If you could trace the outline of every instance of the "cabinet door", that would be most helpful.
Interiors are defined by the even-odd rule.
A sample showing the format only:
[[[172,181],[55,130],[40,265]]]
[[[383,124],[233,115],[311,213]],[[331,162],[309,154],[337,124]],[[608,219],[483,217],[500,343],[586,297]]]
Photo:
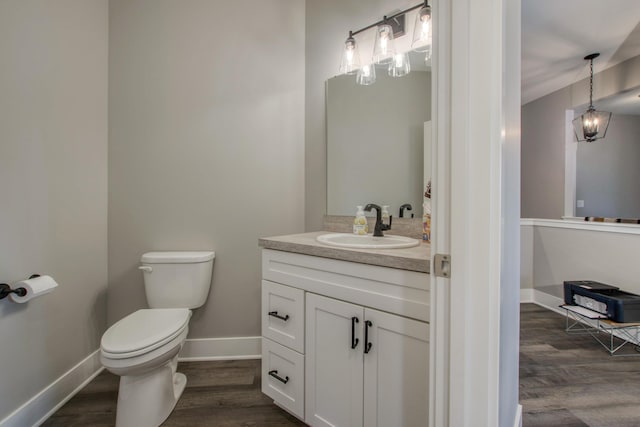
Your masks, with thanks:
[[[364,425],[368,427],[423,427],[428,425],[429,355],[429,324],[370,309],[365,309],[365,321],[369,322],[367,328],[368,342],[372,343],[369,351],[364,357]]]
[[[337,426],[341,427],[362,426],[363,390],[363,368],[362,364],[363,352],[363,338],[362,334],[363,316],[363,307],[308,293],[307,292],[306,296],[305,367],[305,422],[312,426]],[[354,336],[352,336],[352,324],[354,328]],[[354,346],[357,338],[358,344]]]

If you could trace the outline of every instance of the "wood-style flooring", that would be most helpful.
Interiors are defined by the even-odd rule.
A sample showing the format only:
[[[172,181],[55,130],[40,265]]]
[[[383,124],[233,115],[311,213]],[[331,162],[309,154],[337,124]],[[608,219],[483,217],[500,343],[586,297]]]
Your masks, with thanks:
[[[523,406],[523,427],[552,426],[626,427],[640,426],[640,357],[612,357],[589,336],[568,335],[564,332],[565,320],[563,316],[533,304],[522,304],[521,309],[520,385],[520,402]],[[300,426],[305,425],[276,406],[260,390],[260,360],[201,362],[180,363],[179,370],[188,376],[187,387],[175,410],[162,426]],[[118,383],[118,377],[104,371],[51,417],[43,426],[97,426],[114,426]],[[636,352],[631,346],[628,353]]]
[[[262,394],[260,389],[261,379],[260,360],[240,360],[234,361],[199,362],[180,363],[178,369],[188,377],[187,386],[175,409],[162,427],[180,426],[185,427],[201,426],[205,427],[258,426],[305,426],[301,422],[273,404],[273,400]],[[42,425],[50,427],[98,427],[115,425],[117,394],[119,377],[104,371]]]
[[[523,407],[523,427],[556,426],[623,427],[640,426],[640,357],[613,357],[589,335],[567,335],[564,331],[566,317],[533,304],[521,304],[520,366],[520,402]],[[622,353],[640,355],[632,345]]]

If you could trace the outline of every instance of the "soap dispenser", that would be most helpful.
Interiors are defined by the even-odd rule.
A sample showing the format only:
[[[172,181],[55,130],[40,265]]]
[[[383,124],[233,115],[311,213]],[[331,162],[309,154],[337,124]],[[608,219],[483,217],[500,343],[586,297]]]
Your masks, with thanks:
[[[357,212],[354,221],[353,229],[353,233],[359,235],[366,235],[368,232],[368,226],[367,219],[363,210],[363,206],[359,205],[357,207]]]
[[[383,205],[381,214],[381,218],[383,223],[388,224],[390,215],[389,212],[389,205]]]

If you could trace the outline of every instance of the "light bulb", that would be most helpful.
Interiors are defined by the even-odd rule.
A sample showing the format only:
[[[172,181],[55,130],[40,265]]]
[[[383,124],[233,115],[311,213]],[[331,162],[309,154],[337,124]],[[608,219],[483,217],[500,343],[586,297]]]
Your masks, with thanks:
[[[422,40],[427,40],[429,36],[430,32],[431,16],[425,14],[424,16],[420,17],[421,25],[421,31],[420,35]]]
[[[387,32],[383,30],[380,34],[380,39],[381,53],[385,56],[388,52],[388,47],[389,37],[388,32]]]
[[[388,74],[392,77],[401,77],[407,75],[410,71],[410,64],[409,59],[407,53],[396,54],[393,58],[393,62],[389,65]]]
[[[373,64],[369,64],[360,68],[357,72],[356,79],[356,83],[359,85],[370,85],[375,83],[376,77],[375,68]]]

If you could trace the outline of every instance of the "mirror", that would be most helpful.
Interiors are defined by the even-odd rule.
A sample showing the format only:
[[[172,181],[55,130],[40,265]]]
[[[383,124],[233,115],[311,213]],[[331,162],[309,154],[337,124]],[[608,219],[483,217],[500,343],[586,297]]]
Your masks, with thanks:
[[[640,86],[593,102],[596,109],[613,113],[604,139],[589,143],[578,143],[576,150],[576,193],[575,216],[579,217],[640,218],[640,160]],[[574,107],[575,116],[579,115],[586,110],[587,104]]]
[[[412,204],[413,210],[405,213],[405,217],[421,217],[425,184],[429,177],[430,160],[431,72],[424,64],[424,56],[411,53],[411,72],[405,76],[397,78],[389,77],[385,68],[376,68],[377,80],[372,86],[357,86],[354,75],[341,75],[328,80],[326,93],[327,117],[327,215],[355,215],[357,206],[372,203],[390,206],[389,211],[394,217],[398,216],[400,206],[406,203]],[[426,133],[428,149],[424,150]]]

